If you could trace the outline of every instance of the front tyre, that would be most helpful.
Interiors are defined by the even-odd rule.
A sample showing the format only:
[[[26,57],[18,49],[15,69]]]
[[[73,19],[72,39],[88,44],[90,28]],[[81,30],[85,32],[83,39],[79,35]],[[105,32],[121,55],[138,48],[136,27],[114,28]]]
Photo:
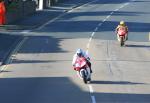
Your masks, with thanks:
[[[82,75],[83,81],[86,85],[87,83],[87,79],[86,75],[84,71],[82,71],[81,73]]]
[[[123,46],[124,44],[124,42],[123,37],[120,37],[120,46]]]

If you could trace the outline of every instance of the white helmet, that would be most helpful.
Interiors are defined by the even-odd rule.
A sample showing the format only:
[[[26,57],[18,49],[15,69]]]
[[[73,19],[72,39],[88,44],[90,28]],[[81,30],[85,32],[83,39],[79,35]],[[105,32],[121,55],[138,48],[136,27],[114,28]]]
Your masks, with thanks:
[[[76,53],[80,58],[83,54],[82,49],[77,49]]]

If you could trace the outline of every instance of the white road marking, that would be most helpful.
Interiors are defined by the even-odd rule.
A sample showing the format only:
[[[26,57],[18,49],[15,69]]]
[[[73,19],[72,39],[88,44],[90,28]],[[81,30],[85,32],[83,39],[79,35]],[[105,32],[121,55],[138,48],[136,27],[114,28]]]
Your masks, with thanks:
[[[13,51],[11,53],[9,58],[8,56],[8,61],[7,59],[6,64],[1,66],[0,68],[0,72],[5,71],[3,70],[7,69],[9,63],[10,64],[13,60],[13,59],[16,55],[19,50],[23,44],[28,38],[29,37],[26,37],[18,44],[17,45]],[[26,34],[30,32],[32,30],[24,30],[19,33],[21,33]],[[2,73],[1,78],[3,75]]]
[[[118,8],[113,11],[118,11],[120,9]]]
[[[8,61],[7,59],[6,64],[0,67],[0,72],[1,72],[7,69],[8,65],[8,64],[12,63],[13,59],[12,60],[12,56],[15,56],[16,54],[23,44],[28,38],[29,37],[25,37],[16,47],[11,53],[9,58],[8,56]],[[0,77],[2,77],[4,75],[2,74]],[[13,53],[14,55],[12,55]]]
[[[105,18],[107,19],[112,15],[109,15]]]
[[[99,22],[98,27],[102,25],[102,23],[100,23]]]
[[[97,32],[98,28],[97,26],[94,31],[95,32]]]
[[[2,65],[0,68],[0,72],[4,71],[7,66],[8,65]],[[1,78],[3,75],[0,75]]]
[[[95,32],[93,32],[91,36],[92,38],[94,36]]]
[[[125,3],[124,6],[125,6],[129,5],[129,1],[128,3]]]
[[[16,56],[17,53],[21,47],[28,38],[29,37],[25,37],[16,47],[11,54],[11,58],[13,53],[14,55],[12,56]],[[10,58],[9,59],[7,64],[10,64],[13,60],[14,59]]]
[[[90,93],[93,93],[94,91],[92,85],[88,85],[89,87]]]
[[[88,42],[86,47],[87,47],[86,53],[87,52],[88,52],[90,45],[90,44],[95,33],[96,32],[93,32]]]
[[[119,9],[123,8],[125,5],[123,5],[119,7]]]
[[[117,11],[122,8],[129,4],[130,3],[125,3],[125,4],[116,9],[112,12],[104,19],[102,23],[99,23],[97,27],[95,28],[93,33],[92,33],[90,38],[87,44],[87,48],[86,52],[88,53],[89,47],[90,49],[90,44],[92,40],[92,39],[94,36],[96,32],[99,28],[100,27],[101,27],[104,22],[109,18],[111,17],[115,10],[116,11]],[[89,89],[91,95],[92,103],[96,103],[96,100],[94,94],[93,96],[94,91],[92,85],[88,85]],[[149,35],[149,40],[150,38],[150,33]]]
[[[21,32],[19,33],[25,33],[25,34],[30,32],[32,30],[24,30]]]
[[[92,36],[89,40],[90,43],[92,39]]]
[[[91,96],[92,102],[92,103],[96,103],[96,101],[95,96]]]
[[[103,21],[103,24],[106,20],[106,17]]]
[[[86,53],[87,51],[88,53],[89,46],[90,44],[88,42],[87,47]]]
[[[92,85],[88,85],[91,96],[92,103],[96,103],[96,100],[94,94],[93,96],[94,91]]]
[[[115,12],[111,12],[110,15],[111,15]]]

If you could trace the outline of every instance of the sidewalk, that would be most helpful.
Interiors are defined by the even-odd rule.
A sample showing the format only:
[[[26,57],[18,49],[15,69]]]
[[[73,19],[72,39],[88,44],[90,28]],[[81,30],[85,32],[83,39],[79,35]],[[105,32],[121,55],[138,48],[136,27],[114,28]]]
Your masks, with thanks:
[[[72,9],[82,5],[92,0],[70,0],[68,1],[67,1],[63,3],[59,3],[58,5],[50,7],[50,8],[45,9],[41,11],[37,10],[36,13],[33,14],[27,17],[26,17],[22,20],[21,20],[9,25],[0,26],[0,31],[4,31],[2,32],[9,31],[28,30],[32,30],[40,26],[50,20],[55,19],[53,18],[57,17],[63,13],[68,11]]]

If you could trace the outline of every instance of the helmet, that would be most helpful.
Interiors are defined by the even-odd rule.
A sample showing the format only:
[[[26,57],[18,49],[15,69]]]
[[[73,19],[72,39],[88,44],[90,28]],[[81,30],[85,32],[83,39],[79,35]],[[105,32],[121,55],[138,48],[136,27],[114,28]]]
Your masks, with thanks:
[[[124,21],[120,21],[120,25],[125,26],[125,22]]]
[[[82,55],[82,49],[77,49],[76,55],[77,54],[80,58]]]

